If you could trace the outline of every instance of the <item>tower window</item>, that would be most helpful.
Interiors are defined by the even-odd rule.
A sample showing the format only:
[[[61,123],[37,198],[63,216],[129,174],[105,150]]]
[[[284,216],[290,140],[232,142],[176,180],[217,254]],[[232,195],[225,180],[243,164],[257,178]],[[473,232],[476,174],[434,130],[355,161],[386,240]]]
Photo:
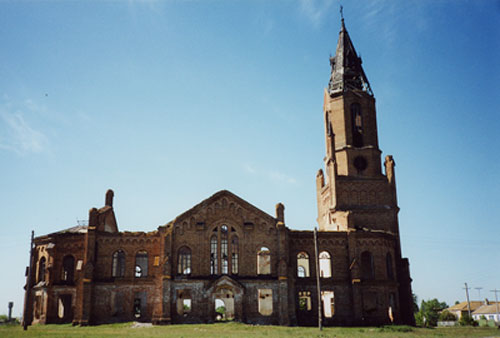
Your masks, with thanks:
[[[374,266],[373,255],[368,251],[364,251],[361,255],[361,266],[362,278],[366,280],[369,280],[374,279]]]
[[[354,160],[354,162],[353,163],[358,172],[358,174],[360,174],[366,169],[368,165],[367,161],[364,157],[360,156],[357,156]]]
[[[356,147],[361,147],[364,145],[363,138],[363,128],[362,113],[361,106],[357,103],[352,103],[351,106],[352,128],[352,136],[353,146]]]
[[[387,253],[386,258],[386,266],[387,278],[392,280],[393,278],[394,280],[394,273],[393,266],[392,255],[389,253]]]

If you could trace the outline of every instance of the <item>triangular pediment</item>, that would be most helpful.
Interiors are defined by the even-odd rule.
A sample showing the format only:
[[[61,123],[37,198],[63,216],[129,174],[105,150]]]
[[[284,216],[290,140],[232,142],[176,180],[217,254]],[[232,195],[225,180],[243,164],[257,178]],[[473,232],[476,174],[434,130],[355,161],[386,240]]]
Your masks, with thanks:
[[[209,288],[207,290],[208,293],[212,293],[222,288],[230,289],[231,290],[235,293],[242,293],[244,290],[244,286],[235,280],[230,277],[226,275],[224,275],[213,282]]]
[[[221,190],[191,208],[178,216],[170,223],[179,223],[194,217],[198,219],[200,214],[232,214],[237,215],[245,219],[252,219],[259,218],[270,224],[274,224],[277,220],[272,216],[251,204],[228,190]]]

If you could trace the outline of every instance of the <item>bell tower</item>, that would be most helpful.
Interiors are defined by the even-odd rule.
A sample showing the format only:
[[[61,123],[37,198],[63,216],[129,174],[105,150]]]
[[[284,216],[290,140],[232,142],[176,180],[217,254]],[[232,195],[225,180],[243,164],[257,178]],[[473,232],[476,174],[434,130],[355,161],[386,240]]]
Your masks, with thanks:
[[[362,67],[362,61],[356,51],[342,19],[335,55],[330,57],[331,73],[328,85],[324,92],[324,104],[323,108],[326,145],[325,167],[326,175],[321,169],[317,175],[318,223],[321,231],[346,231],[350,229],[360,228],[397,232],[397,220],[389,219],[398,211],[395,199],[395,184],[393,184],[394,162],[391,157],[387,163],[390,167],[391,184],[381,169],[381,152],[379,148],[378,141],[375,100],[370,84]]]

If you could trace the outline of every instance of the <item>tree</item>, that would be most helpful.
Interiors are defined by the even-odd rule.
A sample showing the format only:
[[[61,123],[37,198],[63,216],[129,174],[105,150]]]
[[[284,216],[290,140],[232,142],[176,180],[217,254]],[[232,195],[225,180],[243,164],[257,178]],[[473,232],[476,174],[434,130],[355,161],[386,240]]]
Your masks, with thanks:
[[[439,313],[448,307],[445,302],[440,302],[435,298],[427,301],[422,300],[419,312],[415,313],[415,318],[417,325],[425,327],[430,327],[437,326],[437,322],[439,318]]]
[[[467,312],[466,314],[462,314],[462,315],[459,320],[459,325],[464,326],[477,326],[478,324]]]
[[[418,299],[417,295],[413,293],[412,295],[413,301],[413,312],[416,313],[419,311],[418,303]]]

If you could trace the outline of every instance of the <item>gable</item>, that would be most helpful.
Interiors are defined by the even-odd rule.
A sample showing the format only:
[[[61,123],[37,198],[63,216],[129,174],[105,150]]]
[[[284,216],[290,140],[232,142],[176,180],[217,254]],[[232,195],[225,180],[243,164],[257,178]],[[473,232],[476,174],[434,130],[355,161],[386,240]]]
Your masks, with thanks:
[[[250,227],[270,226],[274,227],[277,221],[275,218],[234,194],[226,190],[223,190],[216,193],[175,218],[174,220],[168,223],[169,225],[186,227],[190,229],[198,228],[200,231],[209,224],[219,222],[230,221]]]

